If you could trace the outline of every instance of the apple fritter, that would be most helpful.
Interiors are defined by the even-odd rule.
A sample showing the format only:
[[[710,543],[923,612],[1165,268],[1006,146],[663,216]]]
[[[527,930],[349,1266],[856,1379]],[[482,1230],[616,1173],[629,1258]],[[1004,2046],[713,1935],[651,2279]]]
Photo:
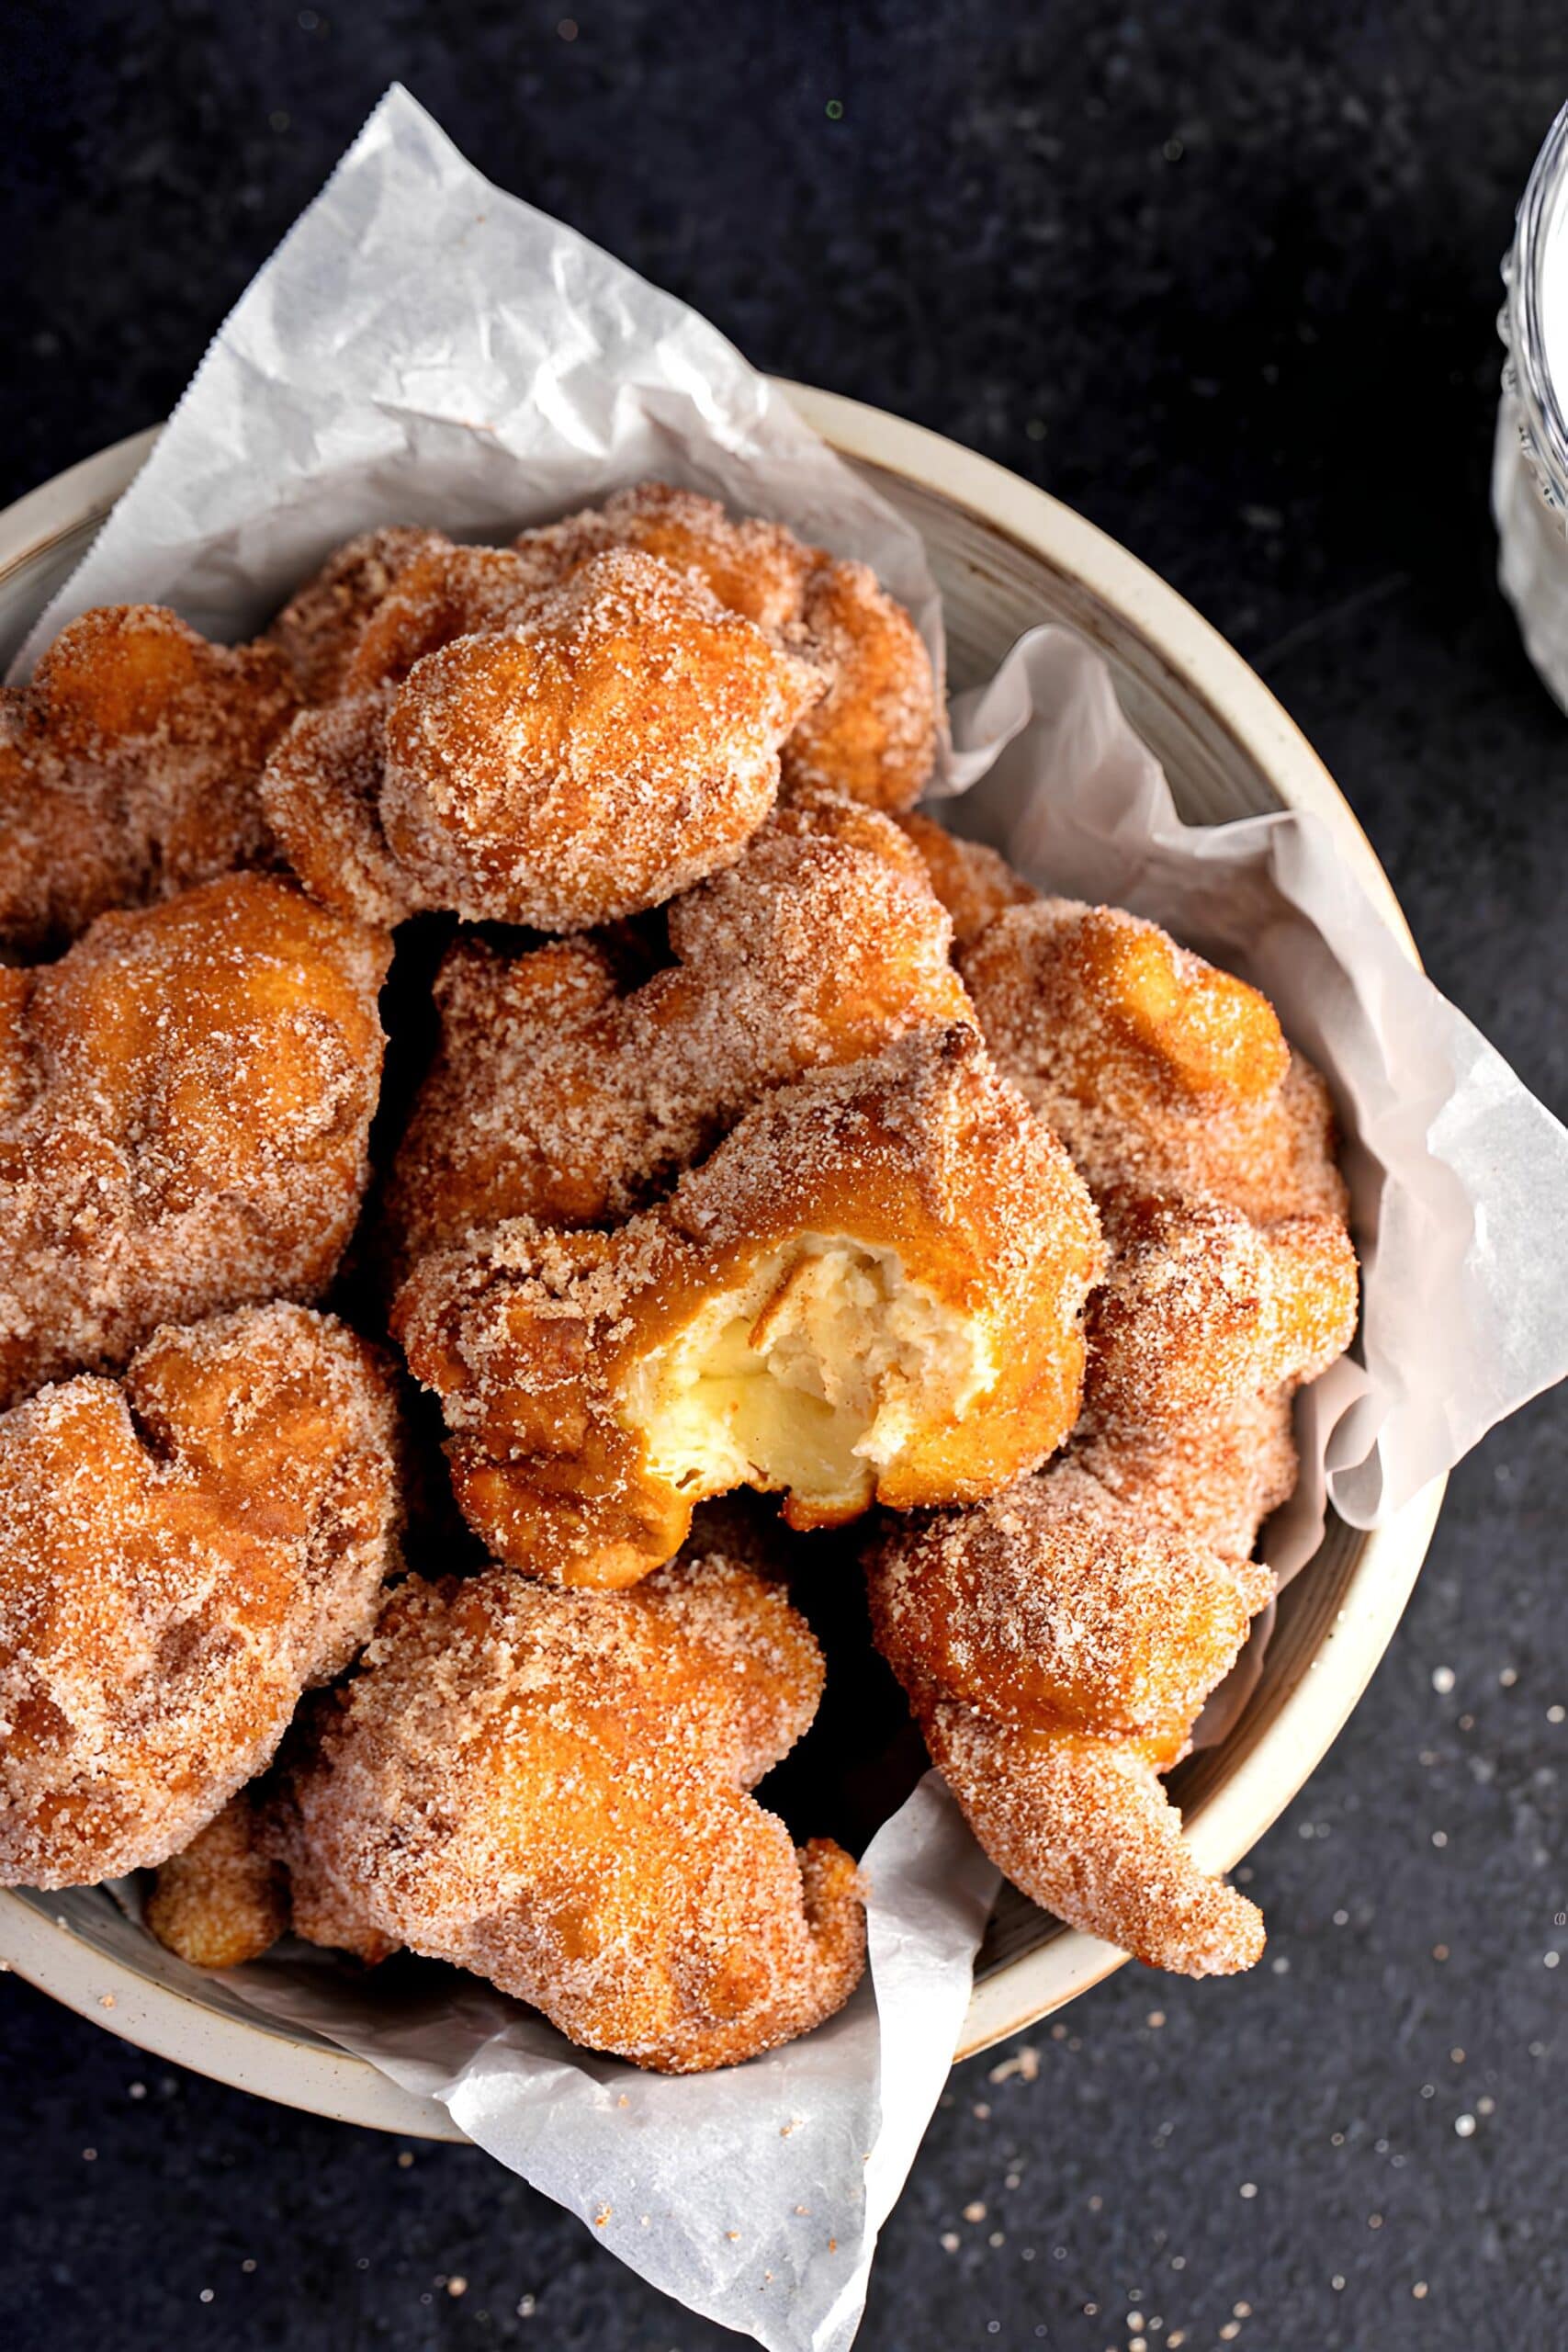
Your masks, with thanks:
[[[102,916],[57,965],[0,970],[0,1404],[67,1372],[121,1363],[161,1321],[186,1322],[250,1300],[318,1297],[330,1281],[355,1221],[368,1176],[367,1134],[378,1091],[383,1042],[377,997],[391,953],[389,936],[317,908],[294,885],[265,875],[234,875],[152,908]]]
[[[155,1332],[118,1381],[88,1374],[47,1388],[0,1416],[0,1883],[68,1887],[157,1863],[181,1850],[270,1759],[306,1686],[338,1674],[370,1634],[391,1566],[399,1509],[390,1369],[339,1322],[297,1306],[273,1305]]]
[[[456,1487],[468,1521],[499,1557],[575,1584],[624,1585],[675,1554],[698,1500],[744,1486],[784,1492],[785,1515],[798,1528],[843,1523],[878,1500],[903,1509],[988,1494],[1051,1453],[1077,1417],[1083,1362],[1082,1306],[1101,1265],[1099,1227],[1088,1194],[1061,1148],[990,1065],[972,1027],[914,1030],[874,1058],[810,1072],[770,1095],[662,1202],[615,1231],[565,1231],[520,1217],[419,1263],[394,1304],[393,1326],[416,1376],[442,1397]]]
[[[864,1914],[852,1858],[825,1839],[795,1851],[786,1828],[748,1792],[807,1729],[821,1695],[822,1662],[809,1631],[778,1589],[727,1557],[685,1557],[624,1595],[567,1592],[503,1567],[434,1586],[413,1578],[398,1589],[358,1671],[317,1720],[315,1753],[293,1772],[285,1838],[297,1931],[373,1961],[400,1946],[456,1962],[538,2007],[573,2041],[663,2072],[686,2073],[736,2063],[806,2031],[842,2006],[864,1967]]]
[[[55,953],[106,910],[146,904],[266,857],[269,846],[257,788],[266,755],[297,708],[298,696],[285,656],[270,644],[226,647],[210,643],[163,606],[96,607],[67,625],[40,658],[30,686],[0,690],[0,950],[34,958]]]

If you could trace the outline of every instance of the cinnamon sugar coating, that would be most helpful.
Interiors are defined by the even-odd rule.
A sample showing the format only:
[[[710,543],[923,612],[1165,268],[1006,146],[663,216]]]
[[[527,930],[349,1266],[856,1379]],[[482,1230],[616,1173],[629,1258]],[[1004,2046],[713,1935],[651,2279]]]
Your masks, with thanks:
[[[1249,1402],[1228,1427],[1215,1418],[1132,1454],[1101,1446],[1098,1476],[1087,1448],[985,1503],[888,1532],[870,1555],[869,1579],[875,1639],[908,1691],[932,1755],[989,1855],[1024,1892],[1073,1925],[1118,1943],[1149,1963],[1196,1975],[1249,1967],[1262,1948],[1262,1922],[1254,1905],[1198,1871],[1158,1778],[1183,1756],[1202,1702],[1233,1664],[1274,1587],[1269,1570],[1247,1557],[1261,1516],[1287,1496],[1296,1474],[1287,1405],[1280,1396]]]
[[[973,1029],[915,1030],[874,1058],[808,1073],[770,1095],[663,1202],[614,1232],[560,1232],[523,1217],[421,1262],[397,1299],[392,1321],[415,1375],[442,1396],[456,1488],[468,1521],[500,1557],[572,1584],[625,1585],[674,1555],[699,1499],[745,1485],[785,1492],[785,1516],[797,1527],[842,1523],[878,1498],[900,1509],[990,1493],[1058,1445],[1077,1414],[1083,1359],[1080,1310],[1101,1263],[1098,1221],[1065,1153],[990,1066]]]
[[[0,1417],[0,1883],[74,1886],[161,1861],[181,1849],[270,1758],[306,1685],[339,1673],[372,1630],[398,1513],[392,1392],[387,1369],[344,1325],[300,1307],[276,1304],[156,1333],[117,1381],[87,1374],[45,1389]]]
[[[931,777],[937,742],[937,692],[928,654],[909,615],[881,588],[870,568],[807,546],[783,526],[756,518],[731,520],[716,502],[652,481],[615,494],[603,506],[521,536],[514,545],[545,579],[559,578],[607,543],[634,547],[700,575],[721,603],[785,638],[831,679],[828,693],[801,717],[783,752],[786,790],[795,795],[829,791],[894,812],[911,808]]]
[[[242,1791],[199,1832],[190,1845],[161,1865],[144,1907],[144,1924],[160,1943],[194,1966],[226,1970],[263,1954],[289,1926],[287,1872],[272,1851],[249,1791]]]
[[[821,1691],[823,1665],[808,1630],[776,1588],[723,1556],[686,1557],[625,1595],[567,1593],[502,1567],[434,1586],[412,1578],[394,1596],[358,1671],[319,1720],[315,1755],[293,1775],[287,1839],[297,1930],[374,1959],[400,1945],[471,1970],[540,2009],[573,2041],[660,2071],[682,2074],[736,2063],[806,2031],[841,2007],[863,1972],[864,1920],[853,1861],[827,1840],[795,1851],[784,1826],[747,1793],[809,1724]]]
[[[266,633],[287,659],[305,703],[326,703],[345,690],[365,632],[408,575],[452,548],[443,533],[411,526],[390,526],[367,531],[335,549],[320,571],[295,593]]]
[[[1168,1197],[1101,1202],[1112,1256],[1108,1277],[1090,1303],[1090,1373],[1086,1403],[1097,1425],[1156,1430],[1191,1417],[1213,1417],[1253,1396],[1313,1379],[1343,1353],[1355,1334],[1359,1292],[1357,1259],[1340,1219],[1322,1212],[1257,1224],[1221,1202]]]
[[[991,1051],[1066,1145],[1103,1213],[1111,1258],[1107,1283],[1092,1306],[1089,1417],[1122,1432],[1165,1426],[1190,1415],[1223,1415],[1255,1394],[1315,1377],[1350,1344],[1357,1320],[1358,1267],[1345,1223],[1347,1194],[1335,1160],[1332,1109],[1321,1078],[1286,1044],[1271,1005],[1256,990],[1182,948],[1155,925],[1118,910],[1046,899],[999,913],[959,958]]]
[[[0,1402],[71,1370],[121,1363],[161,1320],[187,1321],[250,1299],[317,1296],[331,1278],[355,1222],[367,1179],[367,1136],[377,1098],[383,1041],[376,1006],[390,941],[315,907],[290,883],[254,874],[216,880],[150,910],[103,916],[56,966],[0,970]]]
[[[758,830],[737,865],[672,902],[668,931],[676,964],[623,992],[606,950],[586,938],[566,941],[511,958],[475,940],[451,948],[435,982],[443,1040],[397,1157],[384,1207],[386,1238],[400,1265],[510,1216],[570,1227],[626,1217],[695,1161],[764,1093],[808,1068],[871,1054],[912,1026],[965,1020],[968,1001],[949,961],[949,926],[918,862],[889,820],[854,803],[827,800],[808,808],[780,808]]]
[[[461,912],[562,930],[614,920],[665,899],[736,858],[777,797],[780,743],[822,686],[816,670],[774,648],[753,625],[726,610],[698,582],[649,557],[614,549],[591,560],[505,634],[465,637],[418,662],[396,695],[388,719],[380,812],[391,851],[430,897]]]
[[[924,1724],[928,1748],[988,1855],[1017,1886],[1067,1923],[1121,1947],[1149,1965],[1192,1977],[1235,1973],[1255,1965],[1266,1944],[1262,1914],[1244,1894],[1199,1871],[1182,1838],[1180,1814],[1166,1794],[1156,1768],[1132,1742],[1104,1741],[1012,1726],[954,1702],[938,1702]]]
[[[660,902],[735,860],[777,797],[780,743],[824,683],[818,672],[719,604],[696,577],[623,548],[594,556],[560,584],[517,602],[519,560],[503,550],[456,548],[416,560],[370,619],[344,674],[345,700],[303,717],[269,769],[264,793],[269,819],[288,860],[327,902],[378,919],[426,907],[563,932],[609,922]],[[425,570],[439,570],[440,584],[419,594]]]
[[[1196,1414],[1184,1420],[1165,1419],[1148,1427],[1106,1425],[1086,1412],[1067,1457],[1145,1530],[1183,1538],[1234,1562],[1250,1559],[1262,1525],[1294,1490],[1299,1464],[1292,1434],[1292,1392],[1287,1386],[1230,1400],[1222,1412]]]
[[[1040,894],[992,847],[952,833],[942,823],[916,809],[897,817],[899,827],[916,849],[927,869],[931,885],[951,917],[955,949],[962,950],[977,939],[994,919],[1011,907],[1034,903]]]
[[[34,957],[55,952],[107,910],[145,904],[265,857],[268,847],[257,786],[266,754],[296,708],[298,695],[283,654],[265,644],[231,648],[211,644],[163,606],[96,607],[67,625],[41,657],[29,687],[0,689],[0,950]]]
[[[380,813],[387,723],[396,688],[389,684],[339,695],[300,714],[274,749],[262,777],[261,797],[272,833],[293,873],[314,899],[346,918],[389,928],[428,907],[428,898],[400,865],[387,842]]]
[[[1158,1780],[1184,1753],[1201,1702],[1235,1660],[1272,1580],[1249,1556],[1262,1521],[1294,1485],[1290,1397],[1350,1344],[1358,1285],[1325,1089],[1288,1047],[1267,1000],[1124,911],[1044,900],[994,911],[958,957],[991,1050],[1066,1144],[1104,1216],[1110,1272],[1090,1303],[1084,1419],[1065,1459],[989,1502],[886,1538],[870,1563],[876,1638],[908,1690],[932,1753],[988,1853],[1024,1891],[1067,1920],[1156,1964],[1197,1974],[1249,1966],[1262,1948],[1262,1921],[1250,1903],[1197,1871]]]
[[[1225,1202],[1260,1223],[1316,1213],[1343,1219],[1347,1196],[1334,1159],[1332,1110],[1322,1080],[1286,1043],[1272,1008],[1258,991],[1179,946],[1156,925],[1120,910],[1051,899],[1002,912],[958,959],[991,1053],[1067,1146],[1092,1192],[1206,1198]]]
[[[696,571],[719,601],[771,632],[785,632],[798,622],[806,577],[819,555],[784,526],[758,518],[731,519],[716,501],[657,481],[648,481],[614,493],[601,507],[585,509],[553,524],[523,532],[513,545],[540,582],[552,583],[568,576],[588,557],[612,546],[632,547],[682,570]]]
[[[391,925],[437,901],[400,863],[387,841],[381,812],[388,719],[399,687],[419,660],[465,635],[505,626],[531,606],[540,584],[532,571],[506,550],[459,546],[436,531],[393,526],[350,541],[299,591],[275,622],[271,634],[287,652],[309,707],[275,747],[263,780],[262,796],[273,832],[296,875],[321,902],[369,922]]]
[[[1135,1480],[1113,1492],[1075,1451],[1059,1462],[979,1505],[890,1529],[874,1553],[872,1591],[878,1644],[909,1685],[964,1699],[1005,1720],[1151,1742],[1168,1765],[1180,1755],[1202,1702],[1239,1654],[1252,1615],[1273,1595],[1269,1568],[1145,1514]],[[1247,1496],[1273,1500],[1294,1476],[1286,1417],[1278,1414],[1258,1434],[1270,1456],[1266,1464],[1248,1464]]]
[[[800,645],[832,681],[827,694],[805,713],[784,749],[784,788],[795,796],[831,790],[895,813],[911,808],[931,778],[937,742],[936,695],[929,656],[909,615],[884,592],[867,564],[822,558],[807,576],[798,627]]]

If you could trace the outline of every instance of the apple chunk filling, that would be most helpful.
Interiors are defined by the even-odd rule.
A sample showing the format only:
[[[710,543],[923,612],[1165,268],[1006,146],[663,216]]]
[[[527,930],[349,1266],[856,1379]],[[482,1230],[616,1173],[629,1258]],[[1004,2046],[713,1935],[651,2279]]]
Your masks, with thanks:
[[[905,1275],[898,1255],[844,1236],[807,1234],[761,1261],[743,1284],[716,1295],[677,1334],[637,1362],[622,1388],[619,1414],[646,1442],[650,1469],[694,1499],[746,1486],[791,1493],[801,1518],[826,1521],[853,1516],[871,1502],[879,1475],[918,1437],[963,1415],[997,1375],[981,1329]]]

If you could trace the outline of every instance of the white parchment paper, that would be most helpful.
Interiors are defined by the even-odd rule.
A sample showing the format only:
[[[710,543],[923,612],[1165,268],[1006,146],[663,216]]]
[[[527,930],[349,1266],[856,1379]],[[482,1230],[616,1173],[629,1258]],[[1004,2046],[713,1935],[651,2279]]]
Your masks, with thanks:
[[[651,473],[705,491],[868,561],[915,611],[940,662],[941,614],[919,538],[705,322],[571,232],[484,183],[405,92],[392,90],[328,185],[227,320],[153,455],[30,639],[17,673],[67,617],[97,602],[163,600],[219,638],[252,631],[335,543],[372,523],[423,520],[469,537],[501,536]],[[1366,1277],[1362,1341],[1304,1400],[1303,1490],[1269,1544],[1277,1566],[1296,1568],[1314,1548],[1325,1495],[1359,1525],[1390,1513],[1455,1461],[1497,1419],[1568,1370],[1568,1138],[1465,1020],[1416,972],[1313,820],[1286,814],[1205,831],[1180,823],[1157,765],[1124,721],[1103,663],[1071,633],[1046,628],[1022,639],[988,688],[961,699],[942,780],[956,827],[995,841],[1043,887],[1134,906],[1258,982],[1336,1089]],[[485,1986],[446,1976],[432,1995],[393,2005],[336,1960],[295,1951],[224,1980],[268,2013],[313,2027],[447,2108],[471,2138],[571,2209],[626,2261],[694,2308],[783,2352],[842,2352],[855,2332],[874,2244],[933,2108],[964,2010],[973,1957],[996,1883],[940,1784],[929,1778],[868,1849],[871,1978],[840,2017],[802,2041],[722,2075],[668,2081],[581,2052]]]
[[[374,1974],[291,1939],[265,1960],[224,1973],[223,1984],[274,2018],[311,2029],[370,2060],[406,2088],[440,2101],[472,2141],[583,2219],[602,2244],[686,2305],[781,2352],[844,2352],[857,2330],[878,2233],[898,2195],[947,2075],[969,1997],[972,1962],[999,1882],[934,1771],[874,1838],[860,1863],[867,1888],[869,1975],[840,2013],[812,2033],[734,2070],[678,2079],[577,2049],[541,2018],[475,1979],[435,1971],[427,1995],[390,1995]],[[134,1881],[115,1889],[127,1909],[140,1909]]]

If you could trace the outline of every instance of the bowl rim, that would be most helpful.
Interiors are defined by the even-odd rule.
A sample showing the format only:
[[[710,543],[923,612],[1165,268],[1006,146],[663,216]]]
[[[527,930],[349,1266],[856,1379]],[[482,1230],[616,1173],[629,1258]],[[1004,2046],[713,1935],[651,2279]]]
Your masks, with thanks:
[[[1244,658],[1177,591],[1100,527],[1009,469],[922,426],[845,396],[775,378],[791,406],[839,452],[968,510],[1028,555],[1047,560],[1122,619],[1160,658],[1169,676],[1241,744],[1286,807],[1310,810],[1328,827],[1385,925],[1415,965],[1420,961],[1402,909],[1363,830],[1305,737]],[[438,2102],[406,2090],[357,2056],[254,2013],[246,2018],[207,2007],[198,1996],[111,1962],[57,1916],[0,1890],[0,1965],[134,2045],[227,2084],[323,2116],[410,2136],[457,2141],[467,2138]],[[1248,1757],[1186,1813],[1187,1836],[1203,1869],[1232,1870],[1305,1783],[1355,1707],[1393,1634],[1423,1562],[1447,1482],[1437,1478],[1384,1526],[1364,1533],[1339,1612],[1298,1685]],[[1125,1952],[1068,1928],[976,1984],[953,2057],[962,2060],[1043,2019],[1125,1963]],[[154,425],[95,453],[0,511],[0,583],[85,523],[101,521],[147,458],[162,428]]]

